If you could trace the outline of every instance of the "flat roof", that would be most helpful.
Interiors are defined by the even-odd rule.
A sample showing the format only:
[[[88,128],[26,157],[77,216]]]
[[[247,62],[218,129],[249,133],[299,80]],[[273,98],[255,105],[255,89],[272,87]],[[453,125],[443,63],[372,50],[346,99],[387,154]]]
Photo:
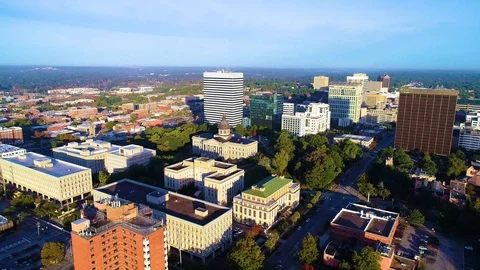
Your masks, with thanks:
[[[90,142],[74,143],[70,143],[66,145],[59,147],[53,149],[54,152],[59,152],[67,154],[73,154],[80,155],[80,153],[84,153],[88,151],[88,155],[97,155],[102,153],[115,151],[120,149],[120,146],[112,144],[108,142],[100,140],[95,140]],[[108,145],[110,147],[105,147]]]
[[[244,170],[238,169],[234,171],[226,174],[219,173],[215,173],[206,177],[207,178],[215,180],[221,181],[229,177],[238,173],[242,172]]]
[[[391,212],[380,209],[368,207],[363,205],[350,203],[347,207],[342,209],[332,221],[332,224],[343,226],[356,230],[367,232],[387,237],[390,235],[394,225],[399,216],[398,213]]]
[[[346,139],[359,140],[367,142],[372,140],[374,139],[373,137],[357,135],[347,134],[344,134],[336,136],[336,138]]]
[[[200,200],[156,187],[144,184],[128,179],[123,179],[117,182],[95,189],[99,191],[113,196],[118,195],[118,197],[135,203],[138,203],[149,206],[149,207],[178,218],[183,219],[202,226],[217,218],[230,210],[229,208],[220,206]],[[152,204],[147,201],[146,195],[155,191],[164,192],[166,195],[168,192],[169,197],[165,204],[160,205]],[[204,217],[195,214],[195,209],[200,208],[208,209],[208,214]]]
[[[48,174],[55,177],[61,177],[80,172],[85,171],[90,169],[85,167],[70,163],[57,159],[46,156],[32,152],[29,152],[23,155],[11,157],[4,157],[3,159],[10,162],[44,173]],[[34,163],[43,162],[48,162],[48,160],[51,162],[52,166],[38,166]]]
[[[458,92],[457,90],[449,89],[439,89],[421,88],[408,88],[400,90],[401,95],[402,94],[417,94],[436,95],[443,95],[458,96]]]
[[[18,151],[22,151],[26,152],[26,150],[25,149],[14,146],[13,145],[5,144],[0,143],[0,154],[14,152]]]
[[[293,180],[288,178],[285,178],[277,176],[269,176],[258,183],[250,189],[241,192],[249,195],[256,196],[264,198],[268,197],[286,185],[293,182]]]

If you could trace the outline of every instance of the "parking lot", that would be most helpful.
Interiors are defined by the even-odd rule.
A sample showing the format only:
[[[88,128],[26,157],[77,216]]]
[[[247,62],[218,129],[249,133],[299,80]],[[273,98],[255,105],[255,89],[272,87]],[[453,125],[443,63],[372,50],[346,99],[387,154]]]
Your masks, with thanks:
[[[40,222],[40,226],[37,225],[37,221],[32,218],[26,218],[16,229],[8,233],[3,234],[0,240],[1,249],[0,250],[0,269],[39,269],[41,265],[40,251],[44,243],[49,242],[60,242],[64,243],[66,247],[70,247],[70,234],[62,230],[56,228],[42,221]]]
[[[421,261],[426,267],[426,269],[462,269],[463,261],[463,246],[461,242],[451,238],[451,235],[448,239],[441,234],[423,226],[421,227],[405,226],[399,228],[396,236],[394,242],[397,254],[409,258],[413,258],[416,256],[421,256]]]

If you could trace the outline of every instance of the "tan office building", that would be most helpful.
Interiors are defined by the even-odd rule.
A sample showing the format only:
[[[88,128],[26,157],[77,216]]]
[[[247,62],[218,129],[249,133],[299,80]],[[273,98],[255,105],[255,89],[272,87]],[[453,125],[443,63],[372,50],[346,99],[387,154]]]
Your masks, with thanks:
[[[383,95],[377,94],[367,94],[366,97],[366,105],[369,107],[375,107],[378,109],[383,109],[385,106],[387,102],[387,97]]]
[[[105,161],[107,153],[119,150],[120,146],[111,144],[110,142],[89,139],[82,143],[75,142],[71,142],[66,145],[61,147],[53,148],[53,157],[59,159],[75,164],[86,167],[90,168],[92,171],[92,173],[97,173],[101,171],[105,171]]]
[[[202,156],[213,158],[222,158],[226,160],[234,160],[247,158],[255,155],[258,151],[258,142],[253,140],[243,138],[240,134],[235,133],[231,133],[229,125],[224,117],[220,124],[218,126],[218,134],[204,133],[192,137],[193,153]]]
[[[446,156],[450,154],[453,134],[453,128],[455,117],[456,105],[458,98],[458,91],[454,90],[440,89],[433,89],[412,88],[400,91],[395,141],[395,148],[408,151],[416,149],[421,151],[439,155]]]
[[[138,145],[131,144],[131,145],[124,146],[120,147],[116,150],[108,152],[105,159],[105,166],[106,170],[110,173],[121,171],[126,169],[132,165],[142,165],[147,166],[152,158],[156,155],[156,150],[148,149]]]
[[[92,180],[91,169],[73,164],[32,152],[29,152],[23,155],[0,158],[0,167],[4,181],[14,185],[20,190],[31,191],[37,194],[43,198],[56,200],[63,204],[68,201],[72,202],[77,199],[83,199],[85,195],[90,193],[92,189]]]
[[[233,202],[233,211],[234,219],[239,222],[250,225],[257,224],[262,226],[265,228],[269,228],[279,220],[280,220],[279,214],[287,209],[292,209],[299,205],[300,193],[300,185],[294,182],[290,179],[278,176],[273,176],[265,178],[250,189],[244,191],[239,195],[235,196]]]
[[[164,171],[164,185],[165,187],[176,191],[187,185],[193,184],[203,191],[206,201],[222,205],[231,204],[234,196],[243,190],[244,186],[244,170],[240,169],[234,164],[216,161],[212,159],[204,157],[187,159],[181,162],[166,167]]]
[[[313,88],[316,90],[330,86],[329,85],[329,77],[323,76],[314,76]]]
[[[205,261],[210,256],[214,258],[217,250],[223,250],[232,243],[232,210],[228,208],[180,194],[128,179],[124,179],[117,182],[93,190],[92,194],[95,202],[105,199],[113,199],[128,203],[133,202],[138,208],[140,212],[151,212],[153,218],[159,220],[165,220],[167,227],[168,248],[175,248],[192,256],[196,256]]]

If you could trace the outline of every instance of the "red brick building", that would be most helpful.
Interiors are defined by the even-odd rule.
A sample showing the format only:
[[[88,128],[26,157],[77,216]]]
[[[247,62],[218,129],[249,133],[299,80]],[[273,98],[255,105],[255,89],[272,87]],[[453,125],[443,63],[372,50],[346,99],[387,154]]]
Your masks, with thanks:
[[[129,269],[147,270],[168,269],[166,234],[166,228],[162,222],[148,216],[149,213],[139,213],[139,209],[132,203],[123,204],[119,201],[107,201],[95,204],[96,209],[92,213],[83,215],[88,216],[72,222],[72,246],[74,265],[75,269],[89,270],[112,269],[124,270]]]
[[[360,243],[373,247],[375,247],[380,243],[391,244],[400,219],[398,213],[391,212],[379,209],[369,207],[358,204],[354,204],[350,203],[347,207],[342,209],[335,217],[330,224],[331,234],[332,239],[340,241],[346,241]]]
[[[98,109],[95,107],[73,107],[68,110],[67,115],[75,119],[89,119],[93,117],[98,113]]]
[[[0,141],[1,143],[17,145],[19,144],[23,144],[23,131],[21,127],[17,127],[3,128],[0,127]]]

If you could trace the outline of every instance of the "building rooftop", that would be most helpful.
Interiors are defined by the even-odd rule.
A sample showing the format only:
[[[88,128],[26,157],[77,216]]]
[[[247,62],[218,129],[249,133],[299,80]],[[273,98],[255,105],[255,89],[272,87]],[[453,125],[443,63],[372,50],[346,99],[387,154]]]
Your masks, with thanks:
[[[336,138],[350,139],[354,140],[358,140],[367,142],[372,140],[374,139],[373,137],[357,135],[347,134],[344,134],[336,136]]]
[[[371,233],[387,237],[390,235],[396,221],[399,217],[398,213],[391,212],[379,209],[369,207],[358,204],[351,203],[346,207],[341,210],[332,221],[332,224],[348,227],[352,229]]]
[[[457,90],[449,89],[439,89],[419,88],[405,88],[407,89],[403,89],[399,92],[402,94],[417,94],[436,95],[443,95],[458,96],[458,92]]]
[[[4,157],[3,159],[10,162],[26,167],[30,168],[37,171],[56,177],[61,177],[80,172],[85,171],[90,169],[85,167],[66,162],[58,159],[56,159],[32,152],[29,152],[23,155],[11,157]]]
[[[88,140],[82,143],[73,142],[61,147],[54,148],[53,151],[55,152],[59,152],[67,154],[71,154],[82,155],[92,156],[105,153],[114,151],[119,150],[120,146],[116,145],[112,145],[111,143],[105,141],[99,140]]]
[[[204,133],[196,135],[195,136],[206,139],[214,139],[222,143],[229,142],[241,144],[250,144],[256,142],[256,141],[249,139],[244,138],[240,135],[237,133],[233,133],[229,134],[232,135],[227,139],[215,136],[217,134],[207,133]]]
[[[119,181],[96,189],[101,192],[127,200],[135,203],[139,203],[173,216],[201,225],[207,224],[218,217],[229,211],[231,209],[190,197],[156,187],[144,184],[128,179],[124,179]],[[154,193],[157,191],[163,194],[168,194],[168,198],[165,203],[159,205],[151,203],[147,201],[147,194]],[[208,213],[203,216],[197,215],[195,210],[199,208],[207,209]]]
[[[110,150],[110,154],[116,155],[119,156],[124,156],[128,157],[138,155],[145,153],[150,153],[155,150],[144,148],[143,146],[131,144],[132,145],[120,146],[117,150],[111,151]],[[127,152],[123,151],[126,150],[127,150]]]
[[[242,193],[254,196],[265,198],[269,197],[271,195],[286,185],[287,185],[293,182],[293,180],[288,178],[285,178],[277,176],[269,176],[258,183],[250,189],[243,191]]]
[[[242,172],[244,171],[240,169],[237,169],[236,171],[230,172],[226,174],[219,173],[215,173],[206,177],[205,179],[211,179],[221,181],[229,177]]]
[[[416,261],[414,260],[399,256],[395,255],[394,254],[390,267],[390,269],[403,270],[414,270],[416,267]]]
[[[26,150],[25,149],[14,146],[13,145],[5,144],[0,143],[0,154],[2,154],[14,152],[21,151],[26,152]]]

